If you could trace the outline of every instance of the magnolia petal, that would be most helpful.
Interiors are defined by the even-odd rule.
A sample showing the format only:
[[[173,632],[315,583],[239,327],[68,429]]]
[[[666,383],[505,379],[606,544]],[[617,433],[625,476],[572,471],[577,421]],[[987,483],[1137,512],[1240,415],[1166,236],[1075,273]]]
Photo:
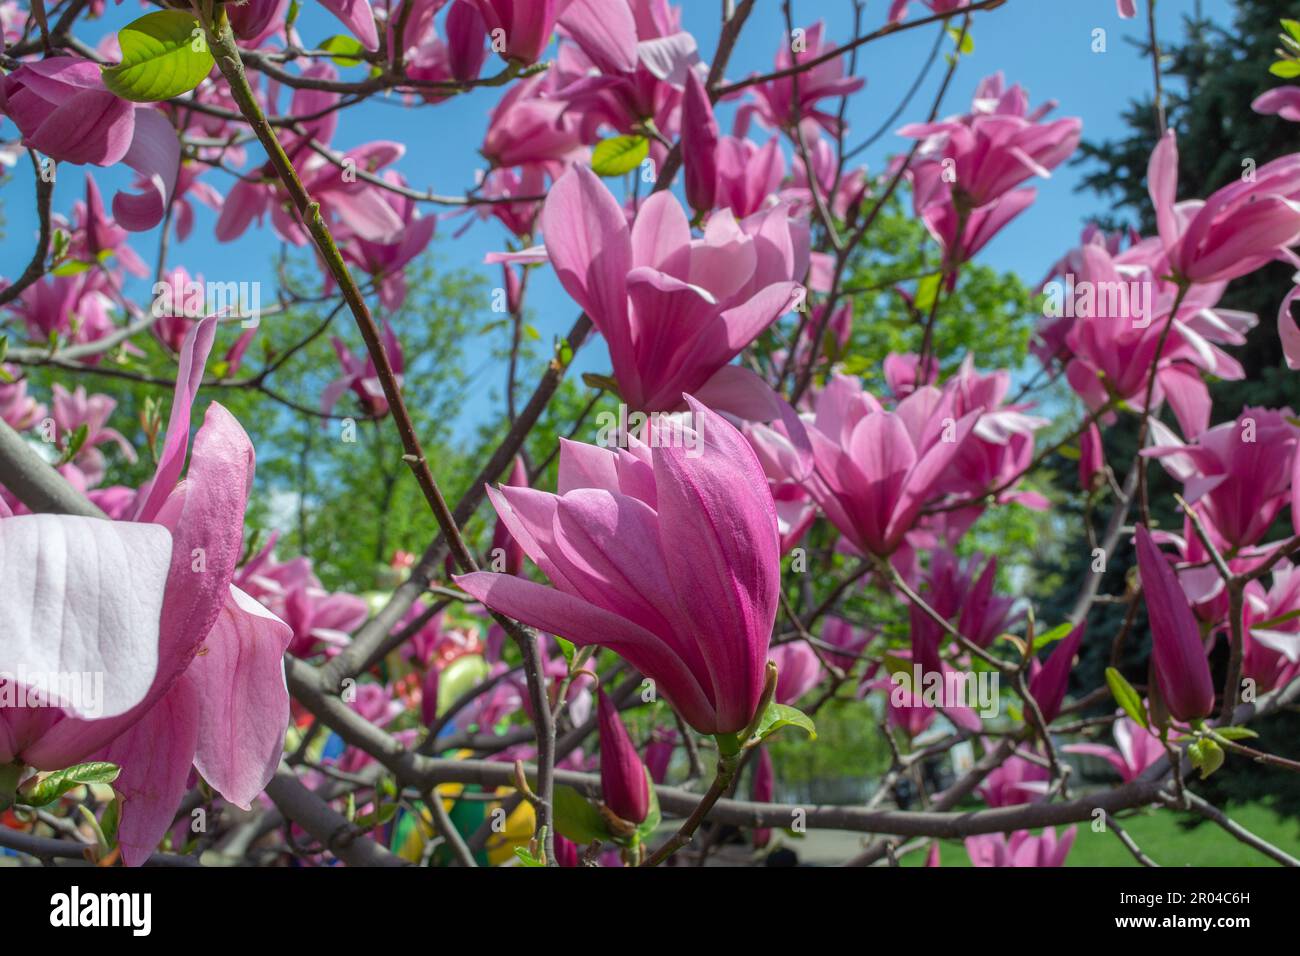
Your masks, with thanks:
[[[168,530],[160,525],[123,523],[77,516],[37,514],[0,519],[0,670],[59,701],[70,713],[89,718],[116,717],[138,704],[146,696],[158,666],[159,627],[173,542]],[[95,682],[102,675],[102,700],[93,685],[76,693],[62,685],[83,675]]]
[[[274,774],[282,755],[285,731],[289,718],[289,698],[284,675],[283,656],[293,638],[293,629],[233,584],[225,605],[185,676],[200,695],[201,709],[195,764],[202,776],[228,800],[246,811]]]

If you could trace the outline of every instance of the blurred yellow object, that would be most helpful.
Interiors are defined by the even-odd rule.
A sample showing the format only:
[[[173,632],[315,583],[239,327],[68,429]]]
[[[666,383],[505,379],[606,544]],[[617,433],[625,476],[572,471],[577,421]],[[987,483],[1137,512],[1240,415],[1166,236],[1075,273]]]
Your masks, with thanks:
[[[527,847],[533,835],[535,827],[535,815],[531,804],[522,800],[519,805],[506,819],[504,831],[498,834],[494,832],[487,842],[486,846],[489,862],[494,866],[501,865],[516,859],[514,849],[518,846]],[[503,787],[497,789],[496,794],[504,800],[516,792],[513,788]],[[493,803],[488,810],[489,816],[501,808],[501,804]]]
[[[535,830],[535,816],[532,806],[526,801],[522,801],[506,818],[503,829],[498,833],[495,828],[484,845],[488,863],[493,866],[511,863],[516,859],[515,848],[528,846]],[[438,835],[428,807],[422,807],[418,817],[409,815],[413,824],[399,845],[393,848],[395,853],[403,859],[415,863],[422,862],[429,841]],[[442,800],[447,813],[451,814],[465,787],[462,783],[446,783],[436,787],[434,793]],[[482,803],[485,819],[495,819],[504,809],[504,802],[517,793],[513,787],[500,787],[495,791],[496,801]],[[469,757],[471,751],[462,751],[457,757]],[[473,834],[465,833],[467,839]]]

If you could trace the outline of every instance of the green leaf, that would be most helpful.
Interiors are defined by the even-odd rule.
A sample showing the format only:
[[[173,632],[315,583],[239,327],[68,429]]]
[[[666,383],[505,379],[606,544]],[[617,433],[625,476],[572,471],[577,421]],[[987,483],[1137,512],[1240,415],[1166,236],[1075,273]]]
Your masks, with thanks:
[[[1033,643],[1032,650],[1037,651],[1048,645],[1064,638],[1073,630],[1073,626],[1068,622],[1064,622],[1040,635],[1035,636]]]
[[[543,867],[546,865],[538,858],[533,856],[526,847],[518,846],[514,848],[515,854],[523,866],[528,867]]]
[[[772,702],[768,706],[758,726],[756,734],[760,740],[765,739],[783,727],[790,726],[801,728],[814,740],[817,736],[815,726],[811,718],[798,709],[791,706]]]
[[[364,59],[356,55],[365,50],[361,43],[353,37],[342,35],[336,35],[330,37],[321,44],[321,49],[334,54],[330,58],[335,64],[344,67],[358,66]]]
[[[160,102],[193,90],[211,71],[214,60],[198,21],[190,14],[177,10],[165,10],[147,14],[118,32],[123,61],[115,66],[102,69],[103,81],[109,90],[124,99],[136,102]]]
[[[1211,733],[1214,737],[1229,741],[1258,738],[1258,734],[1249,728],[1243,727],[1230,726],[1226,727],[1215,728]]]
[[[649,139],[643,136],[621,135],[600,141],[593,150],[592,159],[592,170],[602,177],[610,177],[622,175],[638,167],[649,156]]]
[[[616,380],[607,375],[603,375],[596,373],[586,372],[582,374],[582,378],[585,384],[592,388],[600,389],[618,395],[618,388]]]
[[[1280,20],[1282,26],[1293,39],[1300,41],[1300,21],[1285,18]]]
[[[959,52],[964,55],[972,54],[974,49],[973,38],[970,32],[966,31],[963,36],[962,30],[952,27],[948,27],[947,32],[955,44],[959,43]]]
[[[920,312],[927,312],[934,303],[942,278],[940,273],[925,276],[918,281],[914,298],[914,308]]]
[[[101,856],[111,850],[112,846],[108,837],[91,810],[84,804],[78,804],[76,809],[82,818],[84,824],[89,827],[94,835],[97,847]]]
[[[1300,62],[1285,60],[1273,63],[1269,68],[1269,72],[1274,75],[1283,78],[1289,79],[1300,76]]]
[[[67,792],[81,785],[112,783],[118,777],[120,770],[116,765],[106,762],[89,762],[54,772],[27,782],[19,791],[18,801],[28,806],[41,807],[53,803]]]
[[[1201,779],[1205,779],[1222,766],[1225,756],[1221,747],[1210,738],[1203,737],[1190,744],[1188,750],[1193,767],[1200,771]]]
[[[557,637],[556,639],[566,662],[571,672],[576,648],[572,642],[562,637]]]
[[[51,271],[52,275],[60,277],[71,276],[83,273],[93,268],[93,264],[78,260],[69,260],[62,263]]]
[[[581,793],[571,786],[556,785],[553,794],[553,813],[556,830],[574,843],[585,845],[597,840],[603,842],[614,839],[598,809]]]
[[[1105,673],[1107,683],[1115,700],[1124,711],[1144,728],[1149,729],[1149,724],[1144,706],[1140,696],[1128,681],[1114,667],[1108,667]]]
[[[60,465],[70,462],[79,454],[89,435],[87,422],[79,426],[71,437],[59,460]]]
[[[396,803],[383,804],[375,811],[362,815],[353,821],[358,828],[364,830],[369,830],[386,824],[394,817],[399,807]]]
[[[107,844],[107,848],[111,849],[116,844],[122,806],[121,795],[115,794],[115,798],[106,809],[99,824],[101,833],[103,834]]]
[[[646,819],[636,828],[636,842],[644,842],[650,838],[661,822],[662,816],[654,782],[650,775],[648,768],[643,768],[646,775],[650,801]]]

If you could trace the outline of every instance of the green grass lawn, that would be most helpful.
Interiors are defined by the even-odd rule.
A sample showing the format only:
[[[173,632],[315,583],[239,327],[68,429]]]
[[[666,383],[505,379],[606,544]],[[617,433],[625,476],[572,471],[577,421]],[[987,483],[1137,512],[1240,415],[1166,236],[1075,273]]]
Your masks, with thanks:
[[[1148,856],[1161,866],[1275,866],[1274,862],[1236,839],[1210,821],[1191,831],[1179,826],[1180,817],[1169,810],[1148,810],[1120,820],[1125,830]],[[1282,818],[1263,806],[1252,804],[1233,808],[1228,813],[1237,823],[1291,855],[1300,857],[1300,821]],[[1088,824],[1079,824],[1074,844],[1067,859],[1068,866],[1138,866],[1137,862],[1112,832],[1094,832]],[[941,858],[944,866],[969,867],[969,859],[961,841],[941,841]],[[903,861],[905,865],[922,865],[925,854],[912,854]]]

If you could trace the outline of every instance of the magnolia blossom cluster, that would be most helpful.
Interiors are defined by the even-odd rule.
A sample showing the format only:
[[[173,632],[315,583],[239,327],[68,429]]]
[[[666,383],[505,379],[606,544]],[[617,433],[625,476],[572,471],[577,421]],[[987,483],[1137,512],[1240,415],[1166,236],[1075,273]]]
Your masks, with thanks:
[[[305,48],[284,0],[245,0],[220,14],[250,58],[246,90],[214,71],[179,100],[139,104],[116,95],[87,56],[26,54],[0,81],[0,111],[32,154],[78,167],[130,167],[138,179],[106,204],[90,168],[69,215],[51,214],[58,245],[3,303],[5,328],[22,349],[0,368],[0,419],[80,497],[81,514],[41,514],[20,483],[0,487],[0,691],[35,692],[0,708],[0,786],[95,760],[115,764],[122,805],[114,837],[128,866],[188,840],[176,817],[192,789],[250,813],[282,766],[328,801],[338,781],[358,783],[348,822],[413,863],[434,852],[445,813],[392,815],[374,781],[409,755],[486,756],[477,773],[548,762],[592,779],[592,791],[571,796],[601,821],[606,847],[564,818],[549,836],[561,865],[640,863],[661,816],[658,796],[709,739],[723,793],[743,767],[759,817],[781,790],[780,758],[763,738],[831,701],[848,702],[911,754],[947,733],[999,760],[970,789],[991,809],[1049,801],[1059,794],[1053,723],[1071,711],[1076,658],[1090,648],[1085,610],[1048,632],[976,533],[1006,508],[1046,512],[1068,493],[1092,505],[1116,483],[1105,432],[1123,421],[1143,438],[1134,475],[1160,470],[1181,489],[1185,524],[1157,528],[1147,509],[1115,547],[1134,557],[1149,638],[1149,679],[1102,722],[1115,745],[1075,737],[1060,753],[1093,759],[1130,784],[1167,760],[1158,721],[1195,736],[1226,702],[1209,656],[1227,646],[1261,694],[1300,679],[1300,579],[1287,538],[1300,532],[1300,425],[1292,408],[1248,408],[1215,423],[1210,383],[1246,375],[1235,357],[1258,317],[1219,305],[1232,282],[1278,260],[1300,267],[1300,153],[1286,155],[1202,199],[1179,197],[1177,135],[1162,135],[1145,170],[1156,234],[1109,235],[1094,227],[1048,271],[1033,357],[1077,399],[1078,430],[1051,446],[1052,417],[1019,387],[1022,369],[991,368],[950,342],[891,353],[870,378],[847,361],[861,344],[842,237],[870,222],[900,182],[937,253],[936,297],[956,294],[965,268],[1076,151],[1083,126],[996,73],[979,82],[967,112],[899,127],[902,154],[878,177],[845,162],[845,102],[865,85],[821,22],[783,37],[769,73],[725,83],[668,0],[321,0],[375,68],[366,82],[421,112],[482,87],[505,87],[487,115],[478,174],[447,220],[504,231],[500,266],[511,315],[522,316],[528,270],[548,271],[601,341],[610,371],[592,380],[644,426],[595,443],[577,426],[540,466],[522,436],[495,461],[488,519],[462,520],[467,547],[392,556],[376,594],[359,581],[334,591],[326,566],[244,530],[256,455],[242,424],[211,396],[221,387],[263,387],[276,362],[250,369],[257,328],[242,328],[217,360],[216,337],[240,318],[176,306],[203,276],[144,263],[130,235],[158,228],[184,241],[206,206],[221,244],[265,226],[282,244],[322,253],[321,297],[347,304],[368,333],[365,353],[331,335],[336,367],[300,411],[321,418],[393,419],[406,442],[413,427],[401,400],[415,364],[399,334],[413,263],[433,242],[438,218],[397,169],[407,146],[385,139],[347,147],[338,127],[356,89],[325,56],[277,80],[274,52]],[[35,369],[48,363],[112,377],[143,356],[175,364],[168,418],[150,401],[133,423],[113,397],[70,377],[45,389]],[[1072,827],[975,834],[964,845],[975,866],[1062,866],[1079,832]],[[492,864],[529,859],[541,802],[488,795],[507,821],[476,851]],[[614,136],[641,142],[658,184],[622,192],[597,157]],[[1299,286],[1278,305],[1280,354],[1300,369]],[[1079,488],[1050,488],[1037,468],[1065,447],[1077,451]],[[248,113],[261,112],[297,178],[247,140]],[[341,702],[290,698],[286,669],[313,674]],[[139,307],[125,289],[155,273],[172,308]],[[1260,96],[1255,111],[1300,121],[1294,90]],[[100,675],[94,706],[45,674]],[[464,784],[440,782],[421,795],[463,813]],[[964,15],[966,0],[924,0],[927,15]],[[298,863],[330,865],[333,847],[294,850]],[[571,359],[558,348],[545,373],[557,381]],[[752,826],[755,848],[772,844],[774,825]],[[895,0],[886,21],[905,26],[910,4]],[[125,485],[112,479],[151,464],[152,477]],[[1026,734],[995,723],[1013,709]],[[897,615],[849,611],[891,603]]]

